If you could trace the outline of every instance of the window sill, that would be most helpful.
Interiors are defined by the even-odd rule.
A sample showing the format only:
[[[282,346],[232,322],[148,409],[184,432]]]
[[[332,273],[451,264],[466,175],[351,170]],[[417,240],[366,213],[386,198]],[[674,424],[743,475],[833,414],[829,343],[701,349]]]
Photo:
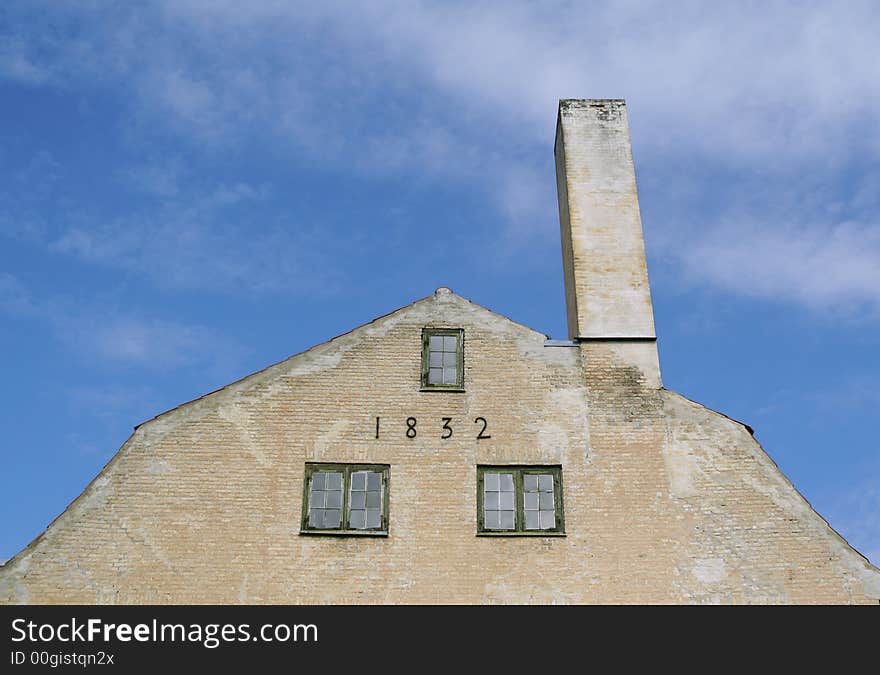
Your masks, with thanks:
[[[344,537],[350,536],[355,537],[388,537],[388,531],[369,531],[347,530],[322,530],[312,529],[310,530],[300,530],[299,534],[308,536],[317,535]]]
[[[451,387],[429,386],[422,386],[419,391],[422,392],[436,392],[459,393],[465,393],[466,389],[459,387]]]
[[[567,536],[565,532],[547,531],[481,531],[476,533],[476,536],[481,537],[565,537]]]

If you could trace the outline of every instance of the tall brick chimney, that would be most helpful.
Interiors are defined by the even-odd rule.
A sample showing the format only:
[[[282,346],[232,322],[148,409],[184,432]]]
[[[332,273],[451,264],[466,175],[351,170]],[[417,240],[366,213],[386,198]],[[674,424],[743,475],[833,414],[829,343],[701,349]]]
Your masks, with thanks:
[[[634,345],[621,349],[644,370],[648,380],[660,384],[653,314],[640,213],[625,102],[621,100],[593,100],[563,99],[559,104],[555,151],[569,338],[581,342],[608,342]]]

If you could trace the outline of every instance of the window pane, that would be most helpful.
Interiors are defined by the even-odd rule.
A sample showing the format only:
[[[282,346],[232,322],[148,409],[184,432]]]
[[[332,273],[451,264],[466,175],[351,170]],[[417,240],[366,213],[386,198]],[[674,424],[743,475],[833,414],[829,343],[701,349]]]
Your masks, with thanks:
[[[457,380],[457,368],[454,367],[450,368],[443,367],[443,384],[456,384]]]
[[[321,528],[323,525],[323,509],[314,508],[310,511],[309,520],[309,527],[317,528]]]
[[[524,495],[524,510],[538,510],[539,506],[538,493],[529,493],[527,491]]]
[[[429,367],[433,368],[436,367],[442,367],[444,354],[441,352],[429,352]]]
[[[324,492],[326,501],[324,505],[327,507],[337,508],[341,508],[342,504],[342,491],[330,491],[325,493]]]
[[[500,486],[501,491],[506,492],[513,492],[514,486],[513,478],[513,474],[507,473],[499,474],[500,478]]]
[[[454,353],[442,353],[442,366],[449,368],[457,368],[457,355]]]
[[[311,508],[322,508],[325,504],[325,491],[320,491],[313,490],[310,494],[310,499],[309,504]]]
[[[432,368],[429,370],[428,381],[429,384],[442,384],[442,372],[443,372],[441,368]]]
[[[352,483],[352,491],[364,491],[366,487],[366,472],[360,471],[358,472],[354,472],[351,477]]]
[[[540,529],[539,518],[539,511],[526,511],[524,515],[525,515],[525,529],[530,530],[535,530]]]
[[[330,472],[326,474],[326,485],[327,489],[340,490],[342,489],[342,480],[343,474],[336,472]]]
[[[443,347],[443,351],[450,352],[457,352],[457,344],[458,340],[456,336],[444,336],[443,339],[444,346]]]
[[[553,475],[542,474],[538,476],[539,482],[539,487],[542,492],[553,492]]]
[[[501,492],[500,495],[500,508],[504,510],[514,510],[514,496],[512,492]]]
[[[376,508],[380,507],[381,503],[381,494],[377,491],[372,491],[367,493],[366,494],[366,506],[369,508]]]
[[[485,511],[484,525],[486,529],[499,529],[500,520],[499,519],[499,512],[495,511]]]
[[[365,525],[365,516],[366,512],[363,510],[352,510],[350,513],[350,527],[354,529],[364,529]]]
[[[362,492],[351,492],[351,504],[350,508],[353,510],[356,509],[361,509],[365,508],[365,501],[366,493]]]
[[[379,491],[381,488],[381,482],[382,474],[375,472],[367,472],[367,489],[371,491]]]
[[[328,509],[324,511],[323,527],[328,529],[337,528],[340,526],[340,519],[341,511],[337,509]]]
[[[538,476],[534,474],[524,474],[523,479],[524,490],[527,492],[534,492],[538,490]]]
[[[484,483],[486,491],[498,491],[500,485],[499,480],[500,474],[496,473],[486,473],[484,476]]]
[[[311,487],[313,491],[318,491],[323,489],[325,484],[324,482],[326,473],[320,472],[315,472],[312,477]]]
[[[501,511],[500,514],[501,518],[500,529],[510,530],[514,528],[514,511]]]
[[[443,336],[431,335],[429,338],[429,351],[443,351]]]
[[[541,529],[551,529],[555,528],[555,512],[542,510],[540,513],[540,517]]]
[[[490,510],[497,510],[499,506],[499,492],[487,492],[485,495],[485,501],[484,505],[485,509]]]
[[[380,517],[380,509],[367,509],[366,513],[367,517],[366,527],[372,529],[380,527],[381,522]]]
[[[552,493],[544,492],[540,493],[540,506],[541,510],[548,510],[554,508],[554,497]]]

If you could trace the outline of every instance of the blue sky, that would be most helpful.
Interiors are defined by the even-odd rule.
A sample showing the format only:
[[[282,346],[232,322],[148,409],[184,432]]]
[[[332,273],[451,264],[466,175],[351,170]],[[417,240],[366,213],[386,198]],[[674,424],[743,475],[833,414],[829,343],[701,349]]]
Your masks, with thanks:
[[[768,453],[824,517],[860,551],[880,563],[880,459],[876,429],[880,404],[880,46],[880,6],[875,2],[825,3],[453,3],[250,3],[176,1],[145,3],[5,2],[0,13],[0,361],[6,384],[0,392],[0,560],[18,552],[78,495],[139,422],[448,285],[470,299],[559,339],[566,335],[552,146],[558,98],[625,98],[628,104],[665,386],[752,425]]]

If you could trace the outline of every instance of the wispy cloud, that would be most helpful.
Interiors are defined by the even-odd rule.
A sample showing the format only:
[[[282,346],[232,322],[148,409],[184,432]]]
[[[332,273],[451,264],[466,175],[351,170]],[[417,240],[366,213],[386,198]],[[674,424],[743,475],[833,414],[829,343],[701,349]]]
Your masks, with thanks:
[[[37,306],[34,303],[29,292],[26,288],[17,278],[10,274],[6,273],[0,273],[0,309],[7,313],[18,315],[31,315],[38,312]]]
[[[663,3],[658,2],[572,3],[323,3],[311,6],[266,2],[173,1],[106,9],[91,6],[57,7],[23,10],[21,25],[41,39],[29,43],[7,25],[8,45],[0,54],[0,74],[38,86],[113,86],[129,97],[127,126],[145,145],[158,134],[173,134],[194,153],[269,144],[338,170],[411,176],[480,185],[504,221],[500,250],[524,246],[551,232],[555,217],[547,157],[559,96],[626,97],[629,103],[637,161],[650,178],[676,182],[668,166],[689,161],[690,194],[712,191],[709,176],[721,169],[734,181],[760,172],[766,204],[796,176],[844,172],[857,158],[874,157],[880,149],[880,60],[877,56],[880,8],[875,2],[851,2],[845,12],[824,5]],[[831,203],[796,209],[783,218],[756,210],[744,221],[734,194],[729,193],[699,217],[699,235],[661,212],[645,220],[673,244],[664,251],[686,270],[688,281],[754,297],[780,299],[814,308],[876,306],[877,221],[834,212]],[[103,264],[118,264],[171,284],[199,286],[211,280],[228,289],[249,283],[252,290],[296,286],[317,268],[306,264],[320,250],[315,241],[275,227],[246,238],[240,225],[208,223],[197,214],[200,196],[174,186],[175,178],[146,170],[139,181],[154,194],[175,197],[175,210],[153,219],[142,215],[108,226],[71,226],[54,244],[57,250]],[[220,253],[244,242],[251,265]],[[864,189],[862,207],[878,212],[878,192]],[[801,180],[792,201],[808,204],[811,187]],[[279,261],[278,246],[294,253],[294,261]]]
[[[863,467],[862,478],[856,483],[839,489],[835,495],[831,495],[828,499],[830,505],[828,514],[845,538],[876,565],[880,565],[880,466]]]
[[[684,243],[677,255],[687,273],[697,282],[707,282],[734,293],[765,299],[789,301],[816,309],[832,309],[836,315],[853,314],[863,308],[869,308],[873,319],[880,314],[880,227],[852,222],[820,225],[786,224],[768,230],[763,223],[722,224],[696,240]]]
[[[208,327],[140,315],[132,312],[118,312],[93,306],[85,307],[75,300],[57,298],[43,299],[37,298],[14,276],[0,273],[0,311],[17,320],[37,320],[50,324],[57,339],[82,357],[117,366],[135,367],[164,372],[185,367],[202,367],[229,372],[245,354],[244,349],[233,339],[224,337]]]
[[[77,351],[89,355],[93,354],[112,363],[149,368],[162,371],[205,365],[212,366],[219,362],[225,363],[239,359],[243,352],[232,340],[226,339],[206,327],[132,315],[107,317],[96,323],[92,317],[66,317],[57,321],[62,339]]]
[[[864,143],[847,123],[856,120],[876,132],[877,75],[875,35],[880,19],[876,2],[852,2],[845,13],[827,6],[766,5],[757,10],[745,4],[717,5],[630,2],[540,5],[525,3],[324,3],[310,7],[275,3],[175,2],[120,7],[109,13],[100,7],[53,7],[51,22],[38,10],[29,11],[27,29],[50,23],[54,29],[39,31],[40,41],[25,42],[8,27],[14,45],[1,54],[7,64],[25,60],[57,85],[72,76],[100,81],[123,77],[142,107],[196,128],[240,134],[254,122],[306,144],[317,125],[350,142],[349,134],[362,138],[369,121],[358,118],[358,107],[394,93],[407,97],[388,101],[390,117],[435,122],[457,108],[459,126],[475,123],[501,134],[505,140],[524,136],[545,146],[554,122],[554,100],[567,96],[628,96],[646,145],[663,146],[671,142],[737,156],[777,156],[780,147],[798,154],[826,150],[831,142]]]

